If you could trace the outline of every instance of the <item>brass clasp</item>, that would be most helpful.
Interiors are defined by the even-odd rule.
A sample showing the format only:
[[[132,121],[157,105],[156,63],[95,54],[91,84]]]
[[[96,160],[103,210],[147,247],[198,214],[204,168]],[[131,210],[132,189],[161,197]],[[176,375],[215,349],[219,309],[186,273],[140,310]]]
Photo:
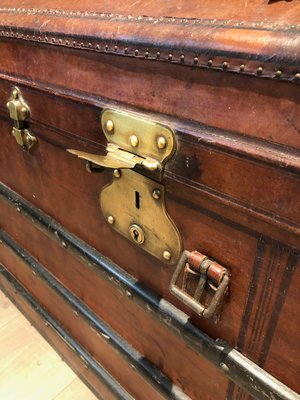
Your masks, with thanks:
[[[107,154],[104,156],[84,152],[72,149],[68,149],[67,151],[98,166],[114,169],[138,169],[148,176],[156,180],[161,181],[164,166],[174,153],[176,148],[174,134],[170,128],[156,122],[132,113],[107,109],[102,114],[101,122],[103,131],[108,143],[106,148]]]
[[[10,98],[7,103],[7,107],[9,111],[10,118],[13,120],[14,124],[12,131],[14,137],[18,144],[28,151],[37,143],[37,139],[30,131],[26,125],[26,121],[30,116],[30,111],[29,107],[25,101],[19,88],[18,87],[14,87]]]
[[[102,113],[101,122],[103,132],[107,140],[106,155],[91,154],[69,148],[68,152],[86,160],[88,171],[101,171],[101,168],[108,168],[114,170],[112,182],[103,188],[100,194],[100,205],[105,218],[111,227],[134,243],[162,261],[171,265],[176,263],[181,253],[181,238],[176,226],[168,214],[165,205],[165,186],[161,183],[165,164],[172,156],[176,149],[175,135],[172,129],[138,114],[108,109]]]

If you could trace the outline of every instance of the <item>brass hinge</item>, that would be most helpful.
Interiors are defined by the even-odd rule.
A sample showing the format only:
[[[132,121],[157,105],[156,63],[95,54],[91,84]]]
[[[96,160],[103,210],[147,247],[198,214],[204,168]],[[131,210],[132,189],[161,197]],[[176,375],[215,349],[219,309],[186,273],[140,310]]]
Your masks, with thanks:
[[[30,116],[30,111],[29,107],[25,101],[19,88],[18,87],[14,87],[10,98],[7,103],[7,107],[9,111],[10,118],[14,121],[14,125],[12,129],[12,133],[16,141],[24,150],[28,151],[32,149],[35,145],[37,141],[36,137],[32,134],[30,130],[27,126],[26,121]]]
[[[176,149],[175,135],[172,129],[138,114],[108,109],[102,113],[101,120],[102,130],[107,140],[106,155],[91,154],[69,148],[67,151],[87,161],[89,172],[101,168],[108,168],[113,169],[113,181],[102,189],[100,196],[100,205],[105,218],[111,227],[154,256],[169,264],[175,264],[181,253],[181,238],[176,226],[166,211],[165,202],[165,186],[161,183],[166,162],[172,157]]]

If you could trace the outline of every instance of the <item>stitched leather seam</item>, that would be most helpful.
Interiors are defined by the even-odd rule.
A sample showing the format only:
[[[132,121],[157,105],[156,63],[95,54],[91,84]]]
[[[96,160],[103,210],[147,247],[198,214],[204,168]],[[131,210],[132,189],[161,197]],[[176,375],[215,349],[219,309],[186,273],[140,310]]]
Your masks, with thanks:
[[[101,38],[85,38],[74,35],[68,35],[53,33],[37,33],[30,29],[0,26],[0,37],[36,42],[43,44],[52,45],[91,51],[154,61],[161,61],[193,67],[204,68],[218,71],[239,73],[241,75],[250,75],[262,78],[266,78],[296,83],[300,83],[300,70],[290,61],[290,65],[278,66],[270,62],[262,62],[256,58],[236,57],[229,53],[218,54],[206,51],[201,52],[189,51],[184,52],[179,49],[172,48],[171,52],[164,48],[159,48],[156,50],[140,44],[138,46],[134,43],[123,42],[111,39],[102,40]]]

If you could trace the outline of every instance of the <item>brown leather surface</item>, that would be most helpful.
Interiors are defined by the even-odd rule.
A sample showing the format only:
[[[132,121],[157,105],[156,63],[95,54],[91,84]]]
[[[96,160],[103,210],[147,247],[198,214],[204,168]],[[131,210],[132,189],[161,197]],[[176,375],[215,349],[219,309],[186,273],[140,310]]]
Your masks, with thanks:
[[[95,95],[100,100],[111,100],[152,112],[165,114],[188,120],[193,120],[208,125],[296,148],[300,148],[300,137],[298,128],[300,124],[299,85],[276,81],[262,80],[225,72],[180,68],[176,65],[170,65],[163,63],[152,63],[148,61],[117,57],[112,55],[92,54],[71,49],[32,45],[28,43],[2,40],[0,44],[1,57],[0,62],[0,71],[15,77],[17,82],[23,78],[35,87],[43,86],[50,88],[49,92],[64,90],[83,92],[83,96]],[[262,147],[259,144],[253,153],[259,152]],[[240,143],[236,139],[232,142]]]
[[[61,8],[34,7],[34,1],[31,8],[17,9],[18,4],[9,8],[1,7],[0,1],[0,36],[65,47],[78,47],[90,52],[98,52],[111,53],[125,57],[145,58],[151,60],[225,71],[291,81],[300,81],[299,68],[299,3],[290,3],[275,22],[268,22],[268,16],[274,14],[274,8],[280,9],[283,5],[277,3],[260,7],[261,13],[257,14],[257,8],[244,7],[248,17],[235,19],[232,8],[230,20],[226,18],[226,13],[220,21],[211,14],[209,21],[201,14],[206,5],[199,2],[193,9],[193,17],[185,19],[184,10],[176,13],[175,18],[159,18],[149,10],[149,16],[146,12],[147,7],[140,16],[128,16],[128,11],[123,15],[108,14],[104,3],[100,14],[66,11],[67,3]],[[255,23],[250,17],[255,15],[258,19]],[[197,20],[197,9],[202,18]],[[118,10],[118,4],[114,4],[113,10]],[[150,9],[159,8],[152,3]],[[97,7],[96,11],[100,9],[101,3]],[[129,10],[131,5],[126,3]],[[86,3],[82,2],[82,8]]]
[[[294,346],[299,334],[299,314],[297,310],[297,290],[300,242],[299,237],[300,105],[299,86],[294,78],[299,72],[299,2],[237,1],[168,2],[132,1],[13,1],[0,1],[0,179],[152,289],[191,315],[192,322],[213,337],[225,340],[294,389],[300,391],[298,382],[299,358]],[[167,193],[167,207],[183,238],[185,249],[201,251],[228,268],[231,274],[230,289],[220,322],[216,324],[194,315],[170,294],[168,288],[173,269],[165,266],[113,231],[104,220],[98,205],[99,190],[110,180],[110,173],[87,174],[83,163],[65,152],[68,147],[103,153],[105,141],[99,126],[99,115],[104,107],[113,107],[141,112],[169,125],[176,131],[178,149],[173,159],[168,163],[164,179]],[[112,292],[111,287],[52,242],[9,206],[0,204],[0,224],[59,279],[196,400],[204,386],[207,399],[242,399],[244,395],[213,368],[151,321],[119,293]],[[5,105],[14,83],[20,87],[31,108],[30,126],[38,138],[38,147],[30,154],[22,152],[11,134],[11,125]],[[138,336],[136,321],[143,332]],[[191,370],[201,371],[196,375],[190,374]],[[101,13],[85,15],[84,11]]]
[[[109,1],[111,0],[67,0],[63,1],[59,0],[26,0],[1,0],[0,7],[17,7],[84,11],[109,13],[129,15],[171,16],[185,18],[235,19],[280,22],[299,23],[299,14],[300,6],[298,1],[280,1],[271,3],[267,0],[253,0],[249,1],[239,0],[232,0],[229,2],[225,0],[218,1],[214,0],[207,0],[188,2],[184,0],[172,0],[166,1],[160,0],[156,1],[138,0],[125,1],[121,0]]]

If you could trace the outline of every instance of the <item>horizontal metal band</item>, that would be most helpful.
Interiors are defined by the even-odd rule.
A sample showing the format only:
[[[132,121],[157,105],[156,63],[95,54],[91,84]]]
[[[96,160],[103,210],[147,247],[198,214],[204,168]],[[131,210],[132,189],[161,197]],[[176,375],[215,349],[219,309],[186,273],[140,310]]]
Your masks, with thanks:
[[[139,282],[133,277],[105,257],[93,248],[69,232],[60,224],[7,187],[3,183],[0,187],[0,195],[20,212],[31,220],[36,227],[61,244],[80,261],[96,267],[99,275],[121,291],[148,313],[148,312],[169,330],[183,340],[189,347],[212,363],[231,380],[255,398],[263,400],[300,400],[300,396],[222,340],[214,340],[188,321],[189,317],[183,312]]]
[[[56,279],[35,259],[23,248],[5,232],[0,229],[0,241],[10,249],[25,265],[45,282],[53,290],[71,306],[74,311],[88,322],[89,326],[101,334],[106,341],[107,345],[112,346],[130,365],[134,366],[135,370],[140,374],[168,399],[183,400],[191,399],[181,389],[172,383],[172,381],[159,370],[148,360],[144,357],[135,349],[115,332],[109,325],[100,318]]]
[[[58,323],[30,294],[3,266],[0,266],[0,274],[5,278],[18,294],[20,294],[33,310],[41,316],[45,321],[63,340],[85,364],[107,387],[118,399],[127,400],[133,400],[133,397],[123,388],[120,385],[99,363],[95,361],[93,357],[64,329],[61,324]],[[5,290],[2,286],[1,288],[5,293]]]

